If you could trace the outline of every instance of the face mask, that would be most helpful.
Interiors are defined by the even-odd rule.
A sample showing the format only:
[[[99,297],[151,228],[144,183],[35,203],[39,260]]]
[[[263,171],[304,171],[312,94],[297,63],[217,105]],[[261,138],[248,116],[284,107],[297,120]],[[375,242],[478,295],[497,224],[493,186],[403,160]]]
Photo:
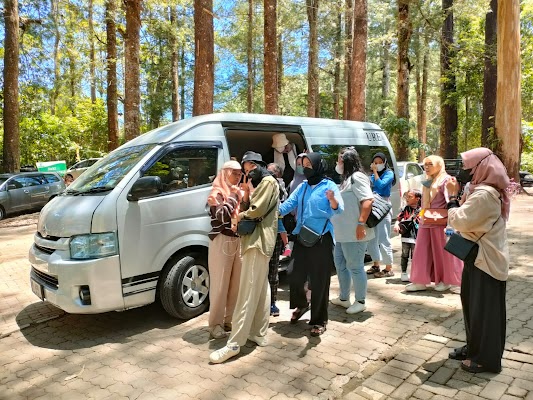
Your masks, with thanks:
[[[304,167],[301,165],[297,165],[296,167],[296,171],[294,171],[298,174],[303,175],[304,173]]]
[[[340,175],[343,175],[344,171],[344,166],[337,163],[335,167],[335,171]]]
[[[465,169],[467,170],[461,169],[458,173],[456,177],[457,181],[463,184],[465,184],[471,181],[473,177],[473,175],[471,175],[472,171],[472,169]]]
[[[280,153],[283,153],[285,149],[285,146],[281,146],[283,147],[276,147],[275,150]]]
[[[304,170],[304,174],[307,179],[312,178],[315,174],[315,172],[313,168],[305,167]]]
[[[383,171],[385,168],[385,164],[377,164],[376,166],[376,170],[379,172]]]
[[[250,171],[249,171],[247,175],[251,182],[254,187],[254,188],[258,186],[261,181],[262,177],[261,172],[259,169],[260,168],[256,168]]]
[[[424,187],[429,188],[431,187],[433,180],[434,179],[426,179],[421,182]]]

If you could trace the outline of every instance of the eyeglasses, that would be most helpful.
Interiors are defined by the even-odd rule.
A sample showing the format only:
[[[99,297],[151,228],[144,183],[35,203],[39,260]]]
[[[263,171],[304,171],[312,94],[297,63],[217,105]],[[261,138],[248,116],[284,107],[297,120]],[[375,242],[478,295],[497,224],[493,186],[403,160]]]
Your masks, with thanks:
[[[432,167],[433,165],[433,163],[426,163],[425,162],[424,167]]]

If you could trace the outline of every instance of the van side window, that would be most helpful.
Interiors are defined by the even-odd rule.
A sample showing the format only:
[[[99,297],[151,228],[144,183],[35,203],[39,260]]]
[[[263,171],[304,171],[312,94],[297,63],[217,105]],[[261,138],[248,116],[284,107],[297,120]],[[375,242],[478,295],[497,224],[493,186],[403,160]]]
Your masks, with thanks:
[[[363,169],[366,174],[370,176],[370,165],[372,162],[373,155],[379,152],[385,154],[389,161],[389,166],[392,170],[392,166],[390,154],[388,147],[367,145],[355,145],[347,144],[343,145],[312,145],[312,151],[320,153],[327,164],[326,174],[325,175],[332,179],[335,183],[340,184],[340,176],[335,171],[335,167],[338,157],[339,151],[346,147],[353,147],[358,153],[361,160]]]
[[[145,173],[144,176],[159,176],[163,184],[163,192],[170,192],[202,185],[210,185],[215,177],[217,172],[217,149],[210,148],[206,149],[199,148],[195,149],[189,148],[180,148],[166,154],[152,165]]]

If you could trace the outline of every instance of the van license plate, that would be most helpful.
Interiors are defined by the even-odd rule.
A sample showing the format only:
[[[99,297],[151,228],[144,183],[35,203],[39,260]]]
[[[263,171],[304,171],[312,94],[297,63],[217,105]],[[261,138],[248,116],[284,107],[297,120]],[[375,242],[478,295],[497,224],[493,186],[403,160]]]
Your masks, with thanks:
[[[40,298],[42,300],[44,300],[44,293],[43,286],[38,283],[32,279],[31,282],[31,288],[34,294]]]

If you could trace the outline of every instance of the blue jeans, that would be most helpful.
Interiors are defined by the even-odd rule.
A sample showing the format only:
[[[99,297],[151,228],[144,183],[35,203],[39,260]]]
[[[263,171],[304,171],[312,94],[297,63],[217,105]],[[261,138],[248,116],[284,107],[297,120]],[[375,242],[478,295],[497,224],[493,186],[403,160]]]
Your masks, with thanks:
[[[368,242],[368,252],[374,262],[382,261],[386,265],[392,265],[393,261],[392,247],[390,239],[391,233],[391,225],[392,213],[390,212],[375,228],[374,226],[375,237]]]
[[[341,243],[337,242],[334,251],[334,260],[340,287],[340,293],[339,298],[342,300],[350,300],[350,293],[351,281],[352,279],[355,291],[355,297],[357,301],[365,301],[367,290],[367,276],[364,270],[364,263],[365,251],[367,246],[367,242],[349,242]]]

